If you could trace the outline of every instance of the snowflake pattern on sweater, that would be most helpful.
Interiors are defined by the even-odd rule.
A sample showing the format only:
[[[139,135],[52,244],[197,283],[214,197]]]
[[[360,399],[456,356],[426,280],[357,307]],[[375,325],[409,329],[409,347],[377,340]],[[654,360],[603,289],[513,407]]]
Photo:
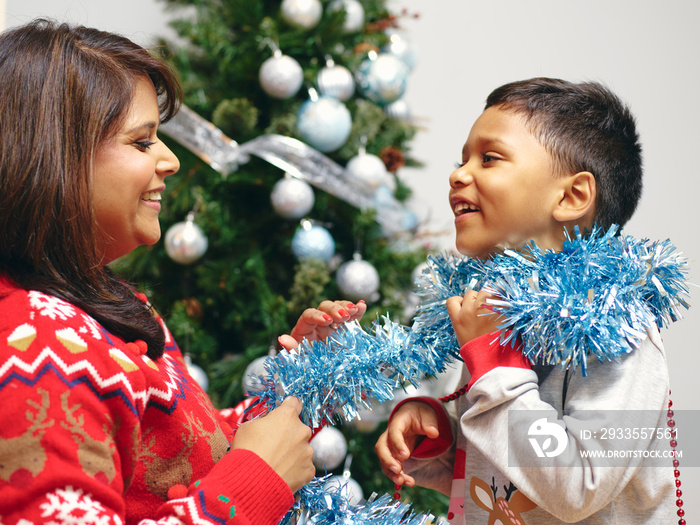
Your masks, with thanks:
[[[71,524],[85,523],[114,524],[132,523],[271,524],[279,522],[293,501],[293,495],[283,480],[253,452],[229,449],[240,410],[217,411],[196,382],[189,376],[183,357],[163,323],[167,343],[163,357],[156,360],[148,358],[144,341],[125,342],[107,331],[85,312],[62,300],[36,291],[25,291],[0,278],[0,395],[4,396],[0,408],[0,525],[40,523]]]

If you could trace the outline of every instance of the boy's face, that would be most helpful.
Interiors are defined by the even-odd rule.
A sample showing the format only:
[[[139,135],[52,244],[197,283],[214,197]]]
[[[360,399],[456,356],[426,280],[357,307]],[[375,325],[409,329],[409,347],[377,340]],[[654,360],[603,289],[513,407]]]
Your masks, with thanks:
[[[529,131],[521,115],[494,105],[486,109],[474,124],[463,148],[461,165],[450,176],[450,204],[455,215],[456,245],[461,254],[477,258],[485,258],[505,247],[517,248],[532,240],[545,249],[561,249],[563,238],[563,225],[553,218],[552,213],[562,196],[561,187],[553,173],[551,156]]]

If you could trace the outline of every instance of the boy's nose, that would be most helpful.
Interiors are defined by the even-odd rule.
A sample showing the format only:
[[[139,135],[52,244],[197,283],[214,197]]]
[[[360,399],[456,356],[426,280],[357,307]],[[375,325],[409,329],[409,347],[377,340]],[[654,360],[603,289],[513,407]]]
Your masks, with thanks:
[[[450,187],[455,188],[468,185],[472,183],[474,179],[467,167],[467,164],[466,164],[459,167],[452,172],[449,178]]]

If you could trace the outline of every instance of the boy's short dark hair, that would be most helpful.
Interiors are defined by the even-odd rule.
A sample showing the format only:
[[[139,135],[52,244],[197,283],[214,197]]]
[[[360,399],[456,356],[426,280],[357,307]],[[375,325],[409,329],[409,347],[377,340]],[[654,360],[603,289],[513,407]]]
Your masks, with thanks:
[[[636,129],[635,120],[629,109],[617,96],[604,86],[595,82],[574,83],[558,79],[546,78],[535,78],[506,84],[496,89],[488,96],[485,108],[500,106],[524,115],[533,134],[553,157],[555,171],[562,174],[589,171],[595,176],[597,189],[595,220],[599,226],[606,228],[613,224],[624,225],[632,215],[640,199],[642,188],[642,164],[641,147]]]

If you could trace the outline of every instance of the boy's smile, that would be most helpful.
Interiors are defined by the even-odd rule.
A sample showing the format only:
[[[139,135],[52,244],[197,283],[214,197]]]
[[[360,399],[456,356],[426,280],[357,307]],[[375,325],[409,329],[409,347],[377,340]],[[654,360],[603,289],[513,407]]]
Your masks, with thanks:
[[[450,176],[450,202],[455,218],[457,248],[462,254],[483,259],[504,247],[519,247],[532,239],[542,248],[560,249],[563,238],[563,226],[552,215],[563,195],[561,180],[553,174],[551,155],[532,134],[521,114],[497,106],[486,109],[474,124],[462,151],[462,163]]]

